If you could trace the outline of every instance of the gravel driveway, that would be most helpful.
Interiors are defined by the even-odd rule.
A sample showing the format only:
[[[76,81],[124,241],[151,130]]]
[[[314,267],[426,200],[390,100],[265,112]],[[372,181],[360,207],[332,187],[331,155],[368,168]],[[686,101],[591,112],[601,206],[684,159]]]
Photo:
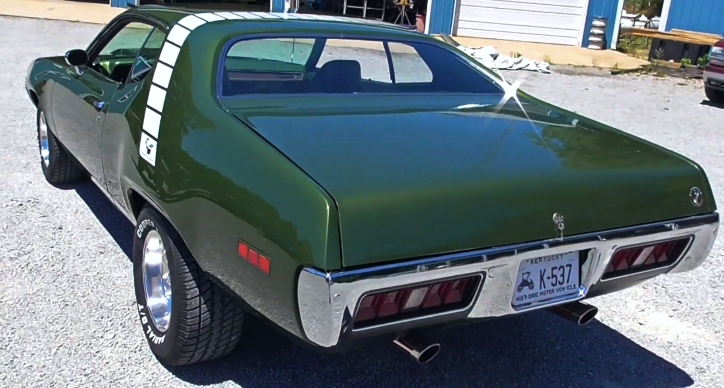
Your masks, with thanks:
[[[245,333],[244,348],[223,360],[179,370],[168,370],[159,365],[148,350],[135,312],[130,257],[132,227],[90,182],[69,190],[54,189],[44,182],[38,162],[33,107],[23,89],[23,77],[31,59],[85,46],[101,26],[47,21],[0,18],[0,123],[0,281],[0,387],[131,386],[178,386],[210,385],[251,387],[294,386],[437,387],[512,386],[639,387],[720,386],[724,378],[724,268],[721,237],[708,261],[697,271],[658,279],[627,291],[592,300],[600,308],[599,321],[582,328],[542,311],[437,333],[443,345],[440,356],[430,365],[419,367],[388,343],[371,343],[369,347],[341,355],[313,354],[296,346],[260,323],[252,320]],[[699,161],[706,170],[720,203],[724,203],[724,110],[705,103],[698,82],[625,76],[518,73],[505,75],[523,79],[523,88],[538,96],[663,145]]]

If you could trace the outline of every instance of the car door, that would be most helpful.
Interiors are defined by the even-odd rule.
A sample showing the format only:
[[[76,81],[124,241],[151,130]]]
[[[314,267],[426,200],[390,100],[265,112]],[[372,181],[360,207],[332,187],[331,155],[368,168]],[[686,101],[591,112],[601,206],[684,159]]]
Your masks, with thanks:
[[[104,186],[102,159],[102,131],[106,117],[107,109],[119,88],[125,83],[138,53],[153,29],[153,25],[137,20],[122,18],[110,25],[88,49],[88,65],[67,68],[68,78],[56,86],[52,98],[52,104],[56,130],[62,143],[86,169],[91,176]]]
[[[134,134],[140,135],[146,108],[146,100],[150,92],[151,80],[147,77],[154,67],[157,61],[167,34],[167,30],[159,26],[152,31],[136,58],[126,81],[119,86],[107,108],[107,113],[103,133],[102,149],[103,157],[104,175],[108,191],[112,198],[123,205],[123,199],[121,183],[122,163],[127,160],[127,153],[137,152],[138,148],[133,138]]]

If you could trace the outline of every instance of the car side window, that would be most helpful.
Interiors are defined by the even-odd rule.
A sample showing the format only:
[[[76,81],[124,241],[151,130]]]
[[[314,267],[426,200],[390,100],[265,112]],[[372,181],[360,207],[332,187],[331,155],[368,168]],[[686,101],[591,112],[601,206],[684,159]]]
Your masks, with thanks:
[[[154,29],[154,27],[148,24],[137,22],[130,22],[121,28],[103,47],[98,54],[91,58],[90,67],[96,71],[113,80],[120,83],[125,82],[128,75],[135,62],[136,58],[147,39]]]
[[[314,39],[294,38],[259,38],[261,39],[246,40],[235,43],[229,50],[224,62],[224,70],[222,91],[229,93],[232,87],[238,93],[269,93],[300,92],[304,82],[296,82],[304,80],[306,73],[306,65],[310,58],[315,41]]]
[[[316,66],[318,71],[329,63],[333,63],[341,61],[354,61],[359,63],[361,79],[390,84],[392,83],[385,49],[382,41],[365,41],[349,39],[327,39],[320,58]]]
[[[159,56],[163,44],[167,35],[166,32],[158,28],[155,28],[146,41],[139,53],[134,63],[127,81],[128,83],[133,82],[137,82],[143,80],[153,67]]]
[[[235,43],[229,50],[227,56],[227,65],[229,70],[246,69],[250,67],[256,69],[264,69],[268,68],[273,69],[277,66],[288,67],[284,65],[304,65],[310,57],[315,39],[285,38],[259,38],[261,39],[246,40]],[[290,66],[296,68],[299,66]]]
[[[388,45],[391,59],[394,71],[395,82],[399,84],[410,83],[428,83],[433,81],[433,77],[432,72],[425,62],[414,48],[405,44],[391,41]]]

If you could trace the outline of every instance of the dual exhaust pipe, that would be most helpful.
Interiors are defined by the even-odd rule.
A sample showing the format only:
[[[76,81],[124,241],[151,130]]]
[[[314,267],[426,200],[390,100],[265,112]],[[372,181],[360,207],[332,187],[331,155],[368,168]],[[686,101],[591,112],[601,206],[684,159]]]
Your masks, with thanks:
[[[413,358],[420,364],[426,364],[436,357],[441,347],[439,343],[430,342],[424,335],[418,332],[414,332],[412,333],[407,333],[392,342],[395,346]]]
[[[579,325],[586,325],[597,315],[598,309],[597,307],[578,301],[551,307],[548,310],[557,315],[565,319],[578,324]]]
[[[441,346],[439,343],[429,341],[421,332],[410,332],[401,336],[392,342],[396,347],[415,359],[418,364],[426,364],[436,357],[440,350]],[[569,321],[582,325],[588,324],[597,314],[599,308],[579,301],[575,302],[569,303],[548,308],[549,311]]]

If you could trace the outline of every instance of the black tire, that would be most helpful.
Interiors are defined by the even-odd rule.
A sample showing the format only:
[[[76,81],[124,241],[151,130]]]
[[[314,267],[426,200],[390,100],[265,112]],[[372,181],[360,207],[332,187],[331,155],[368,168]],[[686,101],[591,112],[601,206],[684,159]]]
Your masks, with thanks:
[[[77,162],[73,156],[61,145],[53,133],[45,118],[44,112],[39,108],[36,115],[36,128],[40,163],[42,172],[47,182],[53,185],[57,185],[73,183],[81,180],[84,176],[84,170]],[[41,117],[45,125],[47,137],[48,159],[47,166],[42,153],[41,126]]]
[[[164,217],[147,204],[139,214],[137,226],[134,236],[133,259],[134,282],[137,301],[136,309],[140,317],[144,335],[153,353],[162,364],[171,365],[186,365],[222,357],[230,353],[240,341],[244,314],[240,304],[210,280],[200,268],[177,233]],[[144,245],[146,238],[151,231],[156,231],[161,238],[166,254],[171,282],[171,310],[168,328],[162,333],[152,318],[151,311],[147,304],[142,270]]]
[[[705,87],[705,94],[706,96],[711,102],[719,104],[724,104],[724,91],[708,87]]]

